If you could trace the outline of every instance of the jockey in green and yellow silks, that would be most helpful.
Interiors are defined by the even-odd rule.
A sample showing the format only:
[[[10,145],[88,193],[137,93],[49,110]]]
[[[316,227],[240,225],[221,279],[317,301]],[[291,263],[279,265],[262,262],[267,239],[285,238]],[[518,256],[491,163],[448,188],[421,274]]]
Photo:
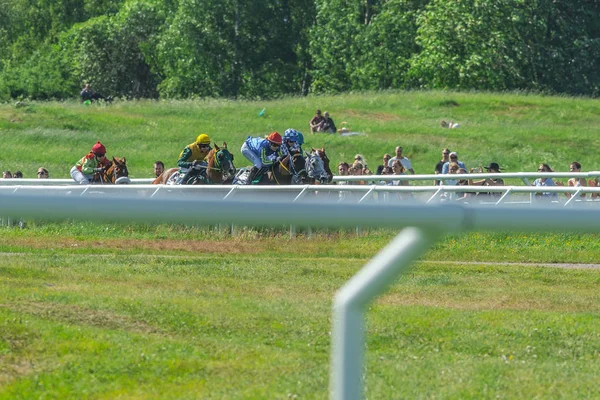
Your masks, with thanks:
[[[210,144],[211,140],[207,134],[201,134],[197,137],[195,142],[188,145],[184,148],[179,157],[177,164],[180,169],[180,177],[177,183],[180,184],[187,184],[192,182],[191,178],[200,176],[206,181],[206,171],[207,163],[205,159],[211,149]]]
[[[197,138],[195,142],[190,144],[186,146],[180,154],[179,159],[177,165],[181,168],[190,168],[196,161],[196,164],[203,162],[211,149],[210,144],[211,140],[207,134],[200,134]]]

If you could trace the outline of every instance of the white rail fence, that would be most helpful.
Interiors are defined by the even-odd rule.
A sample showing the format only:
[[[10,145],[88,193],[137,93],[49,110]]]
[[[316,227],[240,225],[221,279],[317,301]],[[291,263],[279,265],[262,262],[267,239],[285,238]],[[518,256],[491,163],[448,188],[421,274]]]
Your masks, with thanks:
[[[401,181],[417,182],[456,179],[476,179],[474,180],[489,178],[519,179],[527,186],[531,185],[530,178],[559,178],[563,179],[576,178],[600,178],[600,171],[574,173],[570,172],[554,172],[550,173],[530,172],[500,173],[451,174],[391,175],[367,175],[333,176],[333,182],[357,182],[364,181],[376,184],[383,182]],[[0,178],[0,186],[4,185],[13,186],[17,185],[40,186],[72,185],[77,187],[78,183],[70,179],[5,179]],[[131,184],[151,184],[154,178],[131,178]]]
[[[473,230],[534,231],[576,230],[580,232],[600,232],[600,209],[554,208],[549,219],[548,208],[478,207],[450,204],[423,205],[381,204],[345,204],[298,202],[291,213],[288,201],[253,201],[168,197],[127,197],[114,195],[82,197],[51,194],[1,191],[0,196],[0,215],[18,215],[28,218],[47,220],[81,220],[155,223],[240,224],[255,226],[275,226],[286,223],[302,226],[309,225],[323,227],[351,227],[358,225],[369,227],[403,229],[398,236],[379,253],[338,291],[334,299],[330,375],[330,399],[360,399],[363,395],[364,313],[370,303],[383,292],[421,255],[442,235],[451,232],[463,232]],[[200,214],[196,211],[200,208],[205,211]]]

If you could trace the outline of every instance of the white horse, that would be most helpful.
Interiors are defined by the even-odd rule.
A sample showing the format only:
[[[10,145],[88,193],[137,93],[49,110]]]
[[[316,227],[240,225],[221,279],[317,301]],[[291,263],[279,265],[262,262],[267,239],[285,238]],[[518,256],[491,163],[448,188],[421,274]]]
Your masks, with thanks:
[[[310,153],[306,152],[306,169],[309,181],[312,184],[316,183],[321,184],[325,184],[329,182],[329,177],[324,167],[324,163],[317,150],[311,149]]]

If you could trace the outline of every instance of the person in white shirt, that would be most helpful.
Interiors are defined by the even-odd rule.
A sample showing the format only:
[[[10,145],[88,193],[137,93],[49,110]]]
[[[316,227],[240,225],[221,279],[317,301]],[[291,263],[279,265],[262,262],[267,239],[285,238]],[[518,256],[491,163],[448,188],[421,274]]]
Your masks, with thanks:
[[[395,150],[395,157],[392,157],[388,162],[388,167],[392,167],[394,161],[399,160],[406,171],[408,171],[412,174],[416,174],[413,168],[412,167],[410,160],[402,155],[403,149],[401,146],[397,146]]]

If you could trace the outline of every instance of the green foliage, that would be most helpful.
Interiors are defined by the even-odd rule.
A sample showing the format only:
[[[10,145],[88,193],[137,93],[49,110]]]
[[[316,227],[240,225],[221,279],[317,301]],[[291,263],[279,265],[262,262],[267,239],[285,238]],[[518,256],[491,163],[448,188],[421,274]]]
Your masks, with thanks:
[[[594,38],[595,30],[590,28],[590,24],[599,24],[599,5],[588,2],[573,1],[568,4],[547,0],[530,2],[465,0],[452,1],[434,0],[419,17],[417,40],[423,50],[413,56],[410,72],[412,83],[421,87],[496,90],[524,89],[554,91],[598,95],[598,68],[591,67],[600,63],[599,41]]]
[[[152,60],[155,55],[155,38],[164,20],[164,11],[160,6],[160,2],[134,1],[124,5],[116,16],[112,17],[101,16],[75,26],[61,38],[61,44],[72,60],[73,71],[80,83],[91,82],[96,90],[107,95],[127,97],[157,97],[156,87],[159,81],[157,75],[152,73],[146,59]]]
[[[300,0],[296,1],[184,0],[179,1],[105,0],[0,0],[0,98],[28,97],[38,99],[76,97],[75,86],[91,80],[97,90],[116,96],[142,98],[183,98],[206,97],[241,98],[277,98],[284,94],[335,93],[351,91],[408,88],[433,88],[471,90],[526,90],[596,96],[600,95],[600,2],[584,0],[487,1],[481,0]],[[60,55],[51,47],[60,45]]]
[[[169,23],[158,45],[159,67],[165,78],[158,88],[165,97],[219,96],[224,97],[270,97],[283,93],[299,93],[306,55],[305,44],[299,41],[309,21],[305,19],[305,14],[310,13],[311,1],[303,1],[295,3],[284,2],[282,7],[279,2],[265,2],[258,6],[251,2],[227,1],[202,1],[201,7],[196,0],[180,1],[173,19]]]

